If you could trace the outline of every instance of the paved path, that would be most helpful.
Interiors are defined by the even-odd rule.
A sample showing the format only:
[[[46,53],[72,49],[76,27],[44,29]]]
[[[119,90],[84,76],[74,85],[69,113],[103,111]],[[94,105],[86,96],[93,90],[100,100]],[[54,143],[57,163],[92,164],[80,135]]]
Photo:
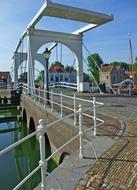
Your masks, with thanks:
[[[134,98],[124,97],[126,98],[118,97],[120,98],[115,97],[109,98],[108,97],[104,98],[96,98],[101,101],[106,102],[105,107],[103,107],[98,111],[122,120],[124,121],[126,126],[124,134],[122,133],[117,142],[102,155],[101,155],[99,159],[95,164],[91,166],[89,170],[83,177],[79,182],[79,184],[76,189],[77,190],[133,190],[137,190],[137,102],[136,97]]]

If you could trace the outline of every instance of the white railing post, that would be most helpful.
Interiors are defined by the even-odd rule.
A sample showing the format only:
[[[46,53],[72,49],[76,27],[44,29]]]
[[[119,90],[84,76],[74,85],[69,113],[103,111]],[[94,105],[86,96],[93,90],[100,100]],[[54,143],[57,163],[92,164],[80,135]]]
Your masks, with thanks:
[[[96,138],[96,99],[97,98],[93,97],[93,118],[94,126],[94,130],[93,134]]]
[[[36,97],[36,102],[40,103],[39,102],[39,88],[37,88]]]
[[[83,123],[83,118],[82,107],[83,106],[79,105],[79,111],[78,109],[79,115],[79,141],[80,145],[79,150],[79,157],[82,158],[83,158],[83,131],[82,127]]]
[[[60,116],[62,119],[63,115],[63,105],[62,92],[60,94],[60,107],[61,111]]]
[[[76,118],[77,120],[76,111],[76,95],[75,93],[73,98],[74,110],[74,125],[76,125]]]
[[[34,97],[34,101],[37,101],[37,89],[35,87]]]
[[[29,89],[30,91],[28,84],[27,86],[27,96],[29,96]]]
[[[31,93],[32,91],[31,97],[33,100],[34,96],[34,88],[32,88]]]
[[[51,112],[53,112],[53,89],[51,92]]]
[[[28,85],[28,97],[30,93],[30,87]]]
[[[46,125],[43,119],[41,119],[40,121],[39,119],[39,124],[40,124],[37,128],[37,129],[39,132],[39,137],[40,153],[40,159],[39,164],[41,167],[41,190],[46,190],[46,178],[45,180],[46,174],[46,166],[47,168],[46,164],[47,164],[45,160],[45,155],[46,157],[45,152],[45,139],[44,134]]]
[[[44,88],[44,95],[43,93],[44,98],[43,96],[44,105],[44,109],[46,106],[46,92]]]
[[[36,88],[34,86],[34,100],[35,102],[36,92]]]
[[[33,87],[32,92],[32,97],[31,95],[32,99],[34,99],[34,95],[35,89]]]
[[[37,102],[37,87],[35,90],[35,96],[34,101]]]

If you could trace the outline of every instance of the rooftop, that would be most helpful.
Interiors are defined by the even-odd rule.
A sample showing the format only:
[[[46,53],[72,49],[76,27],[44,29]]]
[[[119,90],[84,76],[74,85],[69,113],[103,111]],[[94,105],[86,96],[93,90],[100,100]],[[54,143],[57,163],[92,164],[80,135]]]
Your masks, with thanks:
[[[1,70],[0,75],[0,79],[8,79],[10,77],[10,73],[8,72],[3,72],[5,71],[2,72]]]
[[[65,72],[64,66],[57,63],[53,65],[51,65],[51,67],[49,69],[49,73],[62,72],[60,73]]]
[[[111,65],[107,66],[103,66],[100,68],[102,72],[111,72],[113,68],[113,66]]]

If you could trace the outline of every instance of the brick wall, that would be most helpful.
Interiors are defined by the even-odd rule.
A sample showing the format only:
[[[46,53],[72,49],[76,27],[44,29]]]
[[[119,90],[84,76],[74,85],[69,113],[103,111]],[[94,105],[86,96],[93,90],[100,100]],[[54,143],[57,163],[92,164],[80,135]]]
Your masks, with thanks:
[[[57,123],[56,125],[50,128],[45,130],[46,133],[49,139],[52,151],[52,152],[60,147],[66,142],[76,135],[78,133],[77,129],[76,129],[64,121]],[[27,126],[29,126],[29,122],[31,117],[32,117],[35,123],[35,127],[39,125],[39,119],[44,119],[48,125],[50,123],[60,118],[57,118],[55,112],[54,113],[54,114],[46,110],[41,106],[32,101],[28,98],[24,96],[22,96],[21,107],[22,105],[22,112],[24,108],[26,110],[27,118]],[[71,154],[79,148],[79,139],[77,139],[71,143],[59,152],[58,157],[59,158],[63,153],[67,153]]]

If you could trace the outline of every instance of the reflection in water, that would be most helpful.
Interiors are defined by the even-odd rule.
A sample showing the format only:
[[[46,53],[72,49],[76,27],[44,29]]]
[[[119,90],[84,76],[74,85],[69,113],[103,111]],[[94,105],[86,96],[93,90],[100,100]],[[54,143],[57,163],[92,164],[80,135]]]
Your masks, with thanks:
[[[33,170],[38,166],[38,163],[40,159],[39,152],[39,144],[36,138],[36,136],[35,136],[30,139],[32,140],[28,140],[22,144],[15,148],[13,154],[14,154],[14,158],[17,171],[17,175],[19,182]],[[32,189],[40,182],[40,171],[33,176],[23,185],[21,189],[25,190]],[[27,127],[24,123],[18,123],[20,132],[19,131],[15,131],[14,136],[14,143],[28,134]]]
[[[14,188],[19,182],[33,170],[38,166],[39,161],[40,157],[39,152],[39,145],[38,141],[35,136],[33,137],[17,147],[12,151],[11,151],[1,158],[0,159],[0,171],[4,171],[0,173],[0,189],[3,190],[10,190]],[[11,122],[9,123],[0,123],[0,130],[7,130],[6,132],[4,131],[4,133],[0,133],[0,150],[1,150],[14,142],[15,142],[26,136],[28,133],[27,127],[25,123],[17,122]],[[35,174],[37,175],[32,176],[30,180],[29,180],[22,186],[21,190],[31,190],[39,184],[40,180],[40,171]],[[48,169],[49,171],[53,170],[56,166],[56,164],[51,160],[48,164]],[[51,153],[51,151],[50,146],[48,140],[46,140],[46,152],[48,157]],[[5,179],[9,179],[6,182]]]

